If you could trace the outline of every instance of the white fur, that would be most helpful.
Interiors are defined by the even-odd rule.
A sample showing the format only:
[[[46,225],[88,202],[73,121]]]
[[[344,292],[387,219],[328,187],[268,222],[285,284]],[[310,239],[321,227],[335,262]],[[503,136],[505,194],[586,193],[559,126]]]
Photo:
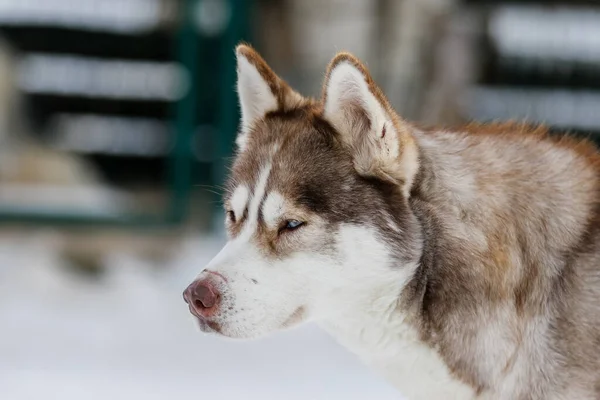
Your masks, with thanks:
[[[241,130],[236,140],[239,149],[243,150],[245,147],[248,133],[252,126],[258,119],[263,117],[267,112],[276,110],[278,107],[277,99],[271,90],[268,84],[262,77],[254,65],[250,63],[245,56],[238,54],[237,59],[238,76],[237,87],[241,111]]]
[[[250,193],[248,187],[244,185],[239,185],[234,191],[231,197],[230,201],[230,205],[232,210],[237,218],[241,218],[246,208],[249,198]]]
[[[253,233],[256,228],[258,223],[259,207],[266,193],[266,187],[272,166],[270,160],[264,168],[261,171],[254,189],[254,193],[249,205],[248,216],[248,220],[243,231],[247,234]]]
[[[272,191],[267,197],[264,203],[263,208],[263,217],[265,222],[269,228],[275,228],[284,215],[284,209],[285,201],[282,195],[275,191]]]

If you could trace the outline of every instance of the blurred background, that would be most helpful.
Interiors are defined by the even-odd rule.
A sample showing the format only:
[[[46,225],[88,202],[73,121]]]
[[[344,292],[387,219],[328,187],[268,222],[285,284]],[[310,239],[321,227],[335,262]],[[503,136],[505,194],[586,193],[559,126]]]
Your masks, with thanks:
[[[200,335],[180,296],[182,291],[224,242],[219,193],[232,152],[238,117],[233,47],[242,39],[253,44],[279,74],[305,95],[318,96],[325,67],[336,51],[349,50],[364,60],[400,114],[419,123],[455,125],[474,120],[516,119],[547,123],[554,131],[592,137],[600,131],[600,6],[597,1],[405,0],[0,0],[0,398],[8,400],[41,399],[169,399],[177,397],[218,399],[393,399],[402,397],[314,326],[251,343],[229,342]]]

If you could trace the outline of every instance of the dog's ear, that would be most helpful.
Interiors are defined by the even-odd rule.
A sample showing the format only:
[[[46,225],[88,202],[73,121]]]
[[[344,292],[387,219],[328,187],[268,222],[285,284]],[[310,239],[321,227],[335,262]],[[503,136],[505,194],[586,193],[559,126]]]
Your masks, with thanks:
[[[347,53],[340,53],[330,62],[323,89],[324,118],[338,131],[344,144],[349,148],[353,156],[356,170],[360,175],[377,177],[401,185],[407,195],[409,190],[418,168],[418,150],[411,132],[412,128],[397,115],[380,89],[372,79],[367,69],[357,58]]]
[[[243,149],[247,139],[247,135],[256,121],[264,117],[268,112],[292,109],[302,103],[303,97],[291,89],[287,83],[277,76],[258,53],[251,46],[241,44],[236,47],[237,65],[237,88],[241,112],[241,128],[236,142],[239,148]]]

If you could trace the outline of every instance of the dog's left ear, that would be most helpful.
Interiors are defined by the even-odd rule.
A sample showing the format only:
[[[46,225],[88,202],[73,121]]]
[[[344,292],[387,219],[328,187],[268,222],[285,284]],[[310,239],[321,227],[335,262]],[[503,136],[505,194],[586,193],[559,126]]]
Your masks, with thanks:
[[[344,144],[348,146],[353,156],[355,168],[360,175],[376,177],[401,185],[406,195],[409,191],[418,169],[418,150],[411,132],[412,127],[397,115],[380,89],[372,79],[367,69],[357,58],[347,53],[340,53],[333,59],[328,68],[323,90],[324,118],[338,131]]]

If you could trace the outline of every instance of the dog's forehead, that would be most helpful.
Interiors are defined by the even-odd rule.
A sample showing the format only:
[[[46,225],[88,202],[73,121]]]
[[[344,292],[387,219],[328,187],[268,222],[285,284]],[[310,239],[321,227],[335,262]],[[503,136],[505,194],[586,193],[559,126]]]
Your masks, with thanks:
[[[306,118],[294,116],[275,116],[264,120],[253,129],[246,147],[236,158],[230,178],[230,193],[232,197],[238,187],[248,188],[251,195],[261,174],[268,166],[269,172],[266,193],[276,192],[284,198],[294,202],[307,200],[305,195],[310,194],[312,206],[316,205],[319,195],[324,196],[323,190],[330,188],[342,180],[345,173],[352,170],[350,162],[336,146],[331,132],[325,131]]]

